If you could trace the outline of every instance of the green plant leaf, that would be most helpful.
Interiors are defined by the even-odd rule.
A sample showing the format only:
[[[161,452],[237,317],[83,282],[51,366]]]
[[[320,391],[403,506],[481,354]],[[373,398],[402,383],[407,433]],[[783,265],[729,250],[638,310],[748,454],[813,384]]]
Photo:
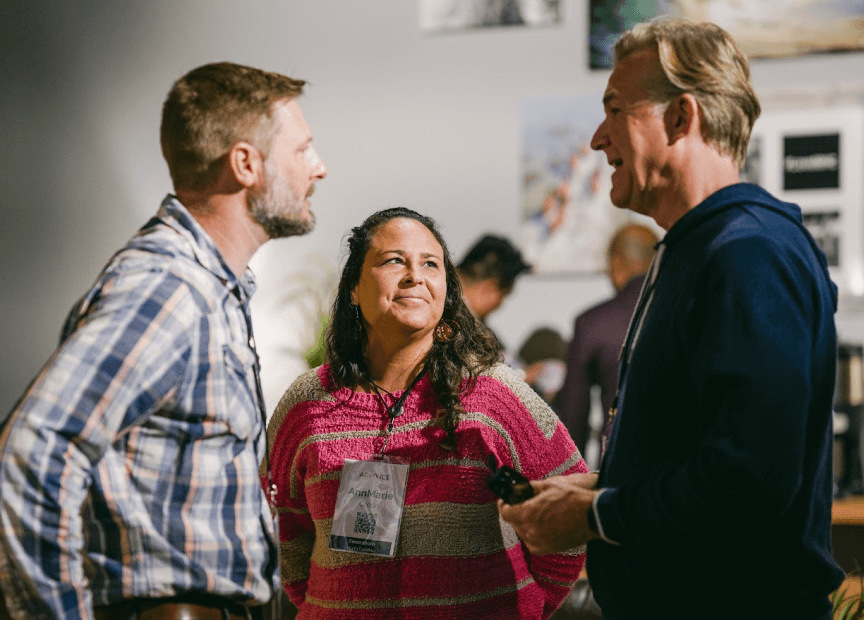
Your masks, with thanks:
[[[850,615],[850,610],[855,601],[850,599],[846,604],[840,611],[839,615],[835,615],[835,620],[851,620],[853,616]]]
[[[314,368],[324,363],[326,356],[326,331],[329,324],[329,316],[325,314],[319,317],[320,323],[316,335],[315,342],[304,354],[304,359],[310,368]]]

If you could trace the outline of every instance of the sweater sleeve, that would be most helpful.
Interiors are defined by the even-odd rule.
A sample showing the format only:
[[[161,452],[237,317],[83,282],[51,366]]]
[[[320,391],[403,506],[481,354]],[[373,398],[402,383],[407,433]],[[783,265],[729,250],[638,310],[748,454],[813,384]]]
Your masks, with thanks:
[[[758,528],[775,523],[790,507],[802,485],[806,465],[804,460],[813,390],[817,331],[813,328],[821,319],[816,314],[812,281],[798,262],[801,258],[783,253],[764,239],[746,239],[724,246],[709,264],[695,297],[695,308],[681,328],[698,400],[693,405],[693,415],[701,427],[699,445],[685,458],[672,461],[651,476],[604,492],[597,506],[606,535],[624,545],[640,545],[647,548],[684,547],[703,543],[708,530],[717,544],[745,535],[758,535]]]
[[[311,565],[311,558],[315,538],[314,525],[305,502],[305,495],[301,492],[297,499],[283,498],[277,501],[278,528],[280,544],[280,574],[283,587],[291,602],[298,607],[304,602]]]
[[[563,553],[544,555],[532,555],[522,543],[522,550],[532,576],[545,595],[545,600],[542,618],[547,619],[561,605],[574,586],[585,564],[586,555],[584,546]],[[588,467],[563,425],[559,421],[552,437],[540,451],[540,445],[535,446],[536,453],[530,456],[526,454],[526,460],[537,461],[539,466],[553,466],[541,478],[554,476],[588,472]]]
[[[503,368],[497,371],[497,378],[503,382],[517,401],[508,407],[508,425],[522,472],[527,478],[533,480],[575,473],[587,473],[588,467],[566,429],[545,401],[511,371]],[[523,544],[522,551],[531,575],[544,594],[545,598],[542,618],[547,618],[560,606],[575,584],[585,563],[585,547],[562,553],[539,556],[531,554]]]
[[[299,608],[303,603],[308,584],[315,533],[315,528],[306,499],[301,451],[306,434],[302,425],[309,407],[314,407],[314,403],[306,400],[308,382],[316,377],[313,370],[302,375],[288,390],[275,410],[268,427],[268,441],[270,445],[272,482],[275,488],[275,495],[270,499],[278,520],[280,575],[283,588],[293,604]],[[266,473],[262,471],[262,484],[267,488]]]

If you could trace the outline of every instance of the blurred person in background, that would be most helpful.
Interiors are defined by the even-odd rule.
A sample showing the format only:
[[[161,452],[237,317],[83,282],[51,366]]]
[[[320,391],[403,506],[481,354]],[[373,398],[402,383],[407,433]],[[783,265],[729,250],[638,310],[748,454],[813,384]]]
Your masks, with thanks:
[[[587,459],[589,441],[592,437],[590,421],[592,386],[599,386],[603,418],[597,430],[599,434],[606,428],[618,377],[619,356],[629,322],[635,308],[658,238],[650,228],[639,224],[626,224],[617,230],[609,242],[607,257],[607,275],[616,292],[615,296],[583,312],[575,318],[573,335],[569,343],[566,359],[566,376],[559,397],[559,416],[579,449]],[[593,467],[599,466],[599,457],[588,464]]]
[[[563,385],[566,372],[566,364],[567,344],[558,331],[549,327],[540,327],[533,331],[518,350],[518,360],[519,366],[525,373],[524,380],[558,413],[559,402],[558,398],[559,392]]]
[[[485,324],[489,315],[499,308],[506,298],[511,294],[517,278],[522,274],[531,271],[531,265],[525,262],[520,251],[505,237],[487,234],[478,239],[467,252],[456,268],[466,302],[470,310]]]

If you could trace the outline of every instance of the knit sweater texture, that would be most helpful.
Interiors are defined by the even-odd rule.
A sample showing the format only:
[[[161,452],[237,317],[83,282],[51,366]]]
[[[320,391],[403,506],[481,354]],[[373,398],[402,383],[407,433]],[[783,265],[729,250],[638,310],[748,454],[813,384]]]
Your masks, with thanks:
[[[274,505],[279,521],[281,579],[288,596],[299,608],[297,619],[473,619],[547,619],[562,602],[578,578],[585,561],[584,548],[561,554],[532,556],[498,515],[495,496],[487,489],[488,457],[493,454],[497,465],[507,464],[531,479],[588,471],[583,459],[555,413],[508,366],[498,364],[479,377],[472,391],[460,397],[467,415],[461,416],[456,434],[456,452],[440,447],[445,432],[431,422],[440,404],[427,377],[421,379],[404,402],[404,414],[395,419],[386,454],[411,460],[400,534],[394,558],[329,550],[328,545],[343,460],[381,452],[389,418],[380,397],[333,386],[328,364],[301,375],[282,397],[269,426],[272,478],[277,488]],[[402,394],[398,392],[383,397],[389,405]]]

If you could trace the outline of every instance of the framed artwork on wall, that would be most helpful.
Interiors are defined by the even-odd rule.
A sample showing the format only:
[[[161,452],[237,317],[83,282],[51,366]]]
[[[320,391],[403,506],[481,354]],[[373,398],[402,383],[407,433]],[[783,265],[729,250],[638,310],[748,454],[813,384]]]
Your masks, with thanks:
[[[864,3],[860,0],[627,0],[590,0],[589,35],[591,69],[604,69],[612,67],[614,43],[621,34],[638,23],[659,17],[681,17],[696,21],[710,21],[722,27],[731,34],[750,58],[794,56],[813,53],[864,50]]]
[[[448,32],[473,29],[506,26],[540,27],[553,25],[561,23],[562,17],[561,0],[418,0],[420,31],[431,32]]]
[[[759,184],[782,200],[799,204],[803,213],[804,223],[826,256],[832,278],[838,286],[841,295],[864,296],[864,178],[864,105],[841,106],[798,110],[764,111],[755,124],[745,167],[745,179]]]
[[[651,219],[613,206],[609,198],[612,169],[602,151],[595,151],[590,148],[591,138],[604,117],[601,93],[589,95],[559,95],[525,98],[520,105],[520,121],[522,169],[522,200],[519,237],[524,257],[533,265],[535,274],[597,274],[605,271],[607,247],[612,235],[624,223],[637,221],[655,229],[661,237],[664,233]]]

